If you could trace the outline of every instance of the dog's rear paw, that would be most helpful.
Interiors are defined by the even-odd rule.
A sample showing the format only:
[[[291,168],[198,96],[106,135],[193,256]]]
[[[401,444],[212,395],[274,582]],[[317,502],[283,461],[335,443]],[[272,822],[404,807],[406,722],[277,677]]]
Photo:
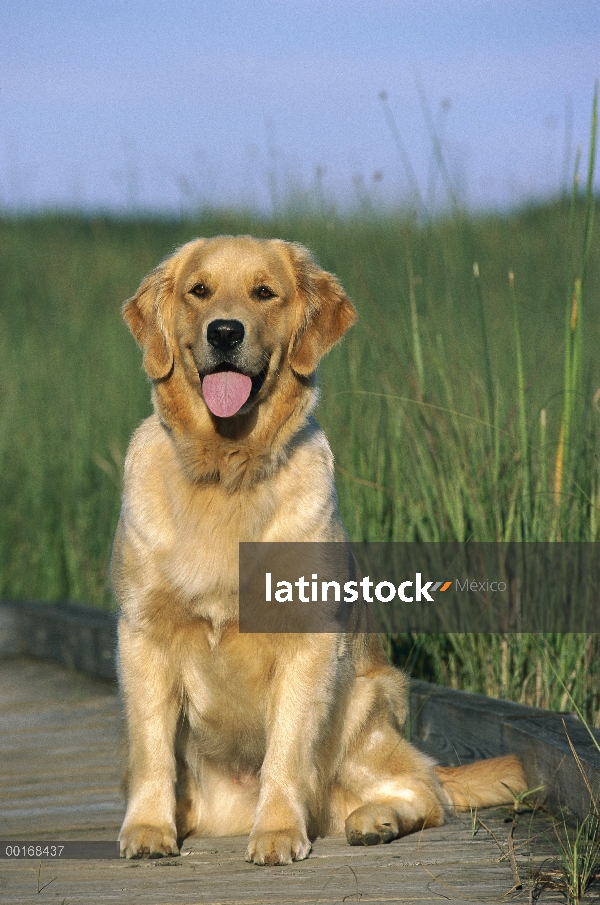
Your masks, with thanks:
[[[246,861],[261,865],[282,865],[305,859],[311,850],[311,845],[305,834],[298,830],[293,829],[270,832],[259,832],[251,837],[246,854]]]
[[[372,804],[362,806],[353,811],[346,820],[345,827],[347,841],[352,845],[373,845],[390,842],[399,836],[399,825],[398,816],[395,810],[389,806]]]
[[[121,857],[132,858],[160,858],[180,854],[173,828],[167,827],[153,826],[145,824],[133,824],[122,828],[120,835],[120,849]]]

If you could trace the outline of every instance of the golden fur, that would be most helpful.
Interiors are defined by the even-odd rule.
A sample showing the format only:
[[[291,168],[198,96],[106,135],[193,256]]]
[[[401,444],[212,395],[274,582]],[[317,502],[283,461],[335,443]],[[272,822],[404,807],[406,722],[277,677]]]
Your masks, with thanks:
[[[224,236],[185,245],[150,274],[124,308],[124,318],[144,352],[144,368],[151,379],[155,412],[135,433],[126,458],[122,512],[114,545],[112,575],[119,606],[119,673],[128,729],[127,810],[119,838],[123,856],[173,854],[185,836],[250,834],[246,859],[259,864],[286,864],[306,857],[316,836],[345,832],[351,844],[385,842],[423,827],[440,825],[448,808],[502,804],[526,787],[521,765],[511,756],[453,770],[437,768],[402,736],[407,712],[407,679],[387,663],[377,635],[291,634],[242,634],[237,631],[239,541],[344,541],[345,535],[337,510],[332,455],[323,433],[309,415],[315,402],[315,373],[319,360],[355,321],[355,311],[335,278],[319,269],[305,248],[281,241]],[[266,372],[262,386],[233,417],[215,417],[204,402],[201,377],[214,363],[206,336],[209,321],[243,322],[245,334],[235,365],[249,375]]]

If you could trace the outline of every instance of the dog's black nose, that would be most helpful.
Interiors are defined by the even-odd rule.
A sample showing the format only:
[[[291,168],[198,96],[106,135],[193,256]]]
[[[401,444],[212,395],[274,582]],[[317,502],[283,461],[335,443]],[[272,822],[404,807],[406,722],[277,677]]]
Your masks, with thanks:
[[[211,322],[207,328],[207,339],[210,345],[219,351],[226,352],[238,345],[242,343],[245,333],[244,326],[241,322],[234,320],[217,319]]]

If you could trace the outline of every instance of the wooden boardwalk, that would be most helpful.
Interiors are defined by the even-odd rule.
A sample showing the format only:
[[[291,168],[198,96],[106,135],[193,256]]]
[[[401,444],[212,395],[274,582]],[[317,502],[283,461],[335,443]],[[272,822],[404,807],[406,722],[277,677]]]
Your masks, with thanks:
[[[432,902],[497,903],[504,901],[530,902],[533,886],[532,873],[542,862],[548,871],[553,850],[548,819],[538,813],[521,815],[514,834],[516,859],[523,888],[517,890],[507,851],[510,826],[502,809],[457,817],[445,826],[383,846],[368,848],[349,847],[341,837],[317,841],[308,860],[284,868],[261,868],[244,862],[246,839],[188,839],[181,857],[154,861],[93,860],[0,860],[0,901],[8,903],[54,903],[68,905],[111,903],[204,903],[247,905],[300,903],[387,902],[424,903]],[[120,794],[119,707],[115,684],[94,680],[52,664],[30,660],[0,660],[0,836],[2,840],[116,840],[124,809]],[[565,901],[557,891],[544,890],[540,902]]]

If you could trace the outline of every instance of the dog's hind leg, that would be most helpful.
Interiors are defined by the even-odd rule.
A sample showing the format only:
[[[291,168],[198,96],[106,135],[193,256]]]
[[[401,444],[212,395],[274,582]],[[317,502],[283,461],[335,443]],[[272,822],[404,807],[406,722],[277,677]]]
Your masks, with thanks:
[[[344,827],[350,844],[375,844],[403,836],[423,828],[442,825],[446,812],[474,807],[486,807],[509,803],[528,787],[521,763],[513,754],[458,767],[438,767],[403,737],[404,708],[402,692],[406,681],[404,676],[389,667],[385,667],[357,680],[354,703],[360,699],[366,716],[361,725],[352,724],[351,716],[347,721],[351,730],[332,798],[333,824],[338,832]],[[356,710],[351,700],[349,714]]]
[[[371,727],[346,759],[340,778],[342,787],[355,803],[361,801],[345,818],[345,833],[350,844],[379,844],[409,834],[425,827],[438,826],[444,822],[446,799],[432,769],[431,761],[400,736],[393,726]]]
[[[383,665],[370,673],[357,677],[348,702],[344,745],[345,749],[337,775],[332,798],[332,827],[334,832],[344,831],[350,844],[375,844],[389,841],[428,826],[438,826],[444,822],[445,810],[451,804],[433,770],[433,762],[405,739],[403,733],[407,710],[407,681],[405,676],[388,665]]]

